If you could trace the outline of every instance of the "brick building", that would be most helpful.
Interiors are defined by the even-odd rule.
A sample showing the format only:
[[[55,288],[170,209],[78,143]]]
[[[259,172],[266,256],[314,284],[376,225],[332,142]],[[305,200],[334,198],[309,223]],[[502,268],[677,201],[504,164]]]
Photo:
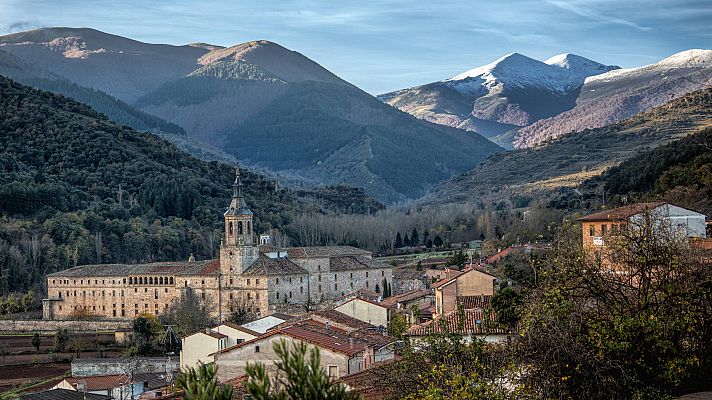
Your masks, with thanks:
[[[218,259],[197,261],[192,257],[187,261],[165,262],[138,264],[116,264],[84,265],[47,275],[48,297],[43,300],[43,319],[70,319],[79,316],[94,316],[106,318],[133,318],[143,313],[158,315],[166,311],[170,304],[189,290],[210,303],[215,317],[222,321],[228,316],[232,307],[248,305],[260,315],[267,315],[283,304],[319,303],[324,300],[332,300],[359,289],[373,289],[382,287],[384,280],[392,284],[392,267],[372,259],[370,252],[347,246],[277,248],[267,244],[264,236],[260,237],[261,245],[254,241],[253,214],[248,207],[242,193],[242,181],[237,167],[232,199],[224,215],[224,233]]]

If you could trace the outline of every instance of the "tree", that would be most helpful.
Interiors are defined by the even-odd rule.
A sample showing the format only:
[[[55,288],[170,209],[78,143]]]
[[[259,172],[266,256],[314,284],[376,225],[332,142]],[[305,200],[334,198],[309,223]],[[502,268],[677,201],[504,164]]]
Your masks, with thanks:
[[[412,245],[411,240],[408,235],[408,233],[407,232],[404,236],[403,241],[404,246],[410,246]]]
[[[376,284],[374,291],[379,294],[381,294],[381,289],[379,284]],[[383,297],[385,298],[385,293]]]
[[[491,303],[491,307],[495,314],[499,324],[511,330],[515,328],[519,319],[519,308],[522,302],[521,296],[516,291],[510,287],[499,290],[492,298]]]
[[[214,321],[211,315],[211,309],[214,305],[210,303],[209,298],[204,300],[197,296],[193,290],[189,288],[184,290],[180,298],[173,301],[165,312],[160,317],[161,322],[165,325],[172,325],[175,331],[179,336],[184,337],[191,333],[214,325]]]
[[[467,258],[464,254],[462,250],[461,249],[457,251],[452,256],[447,259],[446,265],[451,266],[455,266],[460,268],[464,267],[465,263],[467,262]]]
[[[397,234],[394,243],[394,248],[397,249],[403,247],[403,243],[402,238],[400,232],[397,232]]]
[[[426,248],[431,249],[433,246],[433,241],[430,239],[428,239],[425,244]]]
[[[40,335],[37,333],[35,333],[32,338],[31,343],[34,348],[35,346],[36,352],[39,352],[41,341]]]
[[[54,352],[65,352],[67,349],[67,345],[70,338],[67,330],[63,328],[59,328],[56,332],[54,336],[54,343],[53,348]]]
[[[161,354],[159,340],[163,338],[164,331],[163,327],[157,318],[150,314],[141,314],[133,320],[133,329],[132,344],[126,352],[131,355],[145,356]]]
[[[176,378],[176,383],[183,391],[186,400],[233,400],[234,390],[230,385],[219,385],[217,381],[217,367],[213,364],[204,364],[200,363],[197,368],[190,368],[184,373]]]
[[[437,234],[435,238],[433,241],[433,246],[434,244],[436,248],[440,248],[443,244],[443,242],[442,238],[438,235]]]
[[[358,394],[347,390],[346,386],[328,375],[320,365],[320,354],[317,347],[308,348],[304,342],[291,341],[291,346],[283,339],[274,345],[274,350],[280,360],[276,364],[278,372],[273,383],[266,371],[264,364],[259,363],[247,365],[246,370],[248,381],[246,388],[247,393],[253,400],[298,400],[302,399],[321,400],[356,400],[362,397]]]
[[[259,317],[257,308],[243,296],[238,295],[232,299],[229,305],[230,314],[229,315],[228,320],[239,325],[254,321]]]
[[[412,245],[414,246],[418,246],[420,244],[419,240],[419,236],[417,228],[414,227],[411,233],[411,237],[410,237]]]
[[[394,314],[391,320],[388,324],[388,334],[393,337],[401,339],[409,327],[404,317],[400,314]]]
[[[712,272],[699,252],[690,247],[687,237],[665,222],[643,212],[640,218],[628,224],[613,236],[605,237],[606,246],[600,262],[582,246],[581,227],[567,225],[558,232],[551,255],[542,262],[540,285],[528,292],[520,323],[523,329],[515,342],[515,352],[524,366],[520,382],[533,396],[544,393],[553,398],[662,398],[707,388],[704,379],[712,374],[712,284]]]

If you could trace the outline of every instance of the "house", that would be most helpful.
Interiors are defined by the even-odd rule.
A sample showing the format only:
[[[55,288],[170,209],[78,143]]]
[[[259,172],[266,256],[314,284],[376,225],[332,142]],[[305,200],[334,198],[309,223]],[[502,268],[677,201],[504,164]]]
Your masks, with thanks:
[[[135,374],[132,379],[129,375],[123,374],[98,376],[80,377],[69,377],[64,379],[54,386],[54,389],[71,390],[83,393],[88,393],[108,396],[116,400],[129,400],[135,398],[143,393],[166,385],[168,381],[166,373],[152,373],[150,374]]]
[[[443,315],[456,310],[458,304],[457,299],[467,296],[490,296],[494,295],[494,286],[496,277],[488,273],[474,268],[470,268],[458,274],[452,274],[452,278],[446,278],[432,284],[435,296],[435,315]]]
[[[268,330],[293,318],[293,316],[277,313],[269,315],[250,322],[241,325],[242,327],[261,334],[265,333]]]
[[[381,304],[385,306],[389,309],[389,320],[395,313],[405,315],[407,323],[419,323],[432,318],[432,311],[429,309],[435,305],[435,299],[433,293],[427,289],[415,289],[401,294],[392,296],[382,301]],[[420,319],[416,321],[412,319],[416,313],[420,315]]]
[[[361,298],[354,298],[337,306],[335,310],[352,317],[368,323],[377,327],[386,327],[388,323],[388,308],[380,303]]]
[[[650,217],[659,229],[667,234],[671,234],[675,232],[688,238],[693,242],[700,240],[704,241],[706,237],[706,227],[704,214],[665,202],[653,202],[649,203],[636,203],[613,209],[593,213],[578,219],[581,223],[582,229],[583,246],[595,256],[597,260],[602,260],[607,246],[607,241],[618,236],[628,227],[642,224],[646,215]]]
[[[382,332],[379,328],[368,323],[335,310],[329,310],[325,310],[308,313],[300,317],[290,320],[271,329],[278,329],[293,325],[311,321],[317,324],[340,330],[349,333],[359,330],[374,332]]]
[[[401,294],[407,292],[424,288],[428,279],[424,271],[420,271],[413,269],[402,269],[404,268],[394,270],[393,287],[393,294]]]
[[[488,312],[482,309],[466,309],[461,312],[456,310],[437,317],[434,319],[418,325],[413,325],[407,330],[407,335],[416,341],[421,340],[431,334],[452,333],[460,334],[468,343],[475,339],[479,339],[487,342],[498,343],[506,340],[509,334],[506,330],[496,326],[496,317],[493,312]]]
[[[24,395],[19,398],[22,400],[113,400],[112,396],[90,393],[85,393],[67,389],[53,389],[40,392]]]
[[[221,334],[227,335],[227,347],[258,337],[261,333],[249,329],[237,324],[230,322],[222,322],[224,323],[211,328],[211,331]]]
[[[181,371],[185,371],[190,368],[195,368],[201,363],[205,364],[213,361],[209,355],[228,347],[228,335],[215,332],[208,328],[206,330],[194,333],[185,337],[181,340],[182,348],[180,354],[180,367]]]
[[[393,358],[394,352],[392,339],[382,335],[359,331],[350,333],[312,321],[273,330],[257,338],[219,351],[214,354],[214,361],[218,369],[218,382],[225,382],[245,374],[246,363],[262,362],[269,374],[276,373],[276,363],[279,359],[274,350],[274,345],[284,339],[289,344],[293,342],[305,343],[310,346],[316,346],[320,352],[322,366],[329,376],[338,377],[357,372],[370,367],[374,363]]]

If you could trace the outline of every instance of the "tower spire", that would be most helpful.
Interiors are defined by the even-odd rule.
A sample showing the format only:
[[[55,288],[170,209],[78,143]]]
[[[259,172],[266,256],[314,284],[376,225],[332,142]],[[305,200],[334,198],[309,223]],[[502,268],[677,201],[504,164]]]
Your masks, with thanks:
[[[243,188],[243,184],[241,178],[240,168],[238,160],[235,166],[235,179],[232,186],[233,192],[232,199],[228,209],[228,213],[234,213],[239,214],[245,211],[249,212],[242,190]]]

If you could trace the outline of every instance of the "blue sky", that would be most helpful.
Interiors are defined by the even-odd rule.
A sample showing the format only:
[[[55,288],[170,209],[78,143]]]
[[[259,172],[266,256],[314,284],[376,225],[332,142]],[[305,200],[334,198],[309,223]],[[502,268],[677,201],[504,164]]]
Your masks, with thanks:
[[[151,1],[143,0],[0,0],[0,34],[51,26],[89,27],[147,42],[178,44],[200,41],[227,46],[254,39],[268,39],[305,54],[343,78],[374,94],[447,78],[512,52],[517,52],[542,60],[563,52],[575,53],[604,63],[630,67],[652,63],[671,54],[691,48],[712,48],[712,0],[516,0],[472,1],[338,0],[321,1],[311,0],[214,1],[208,2],[180,0]]]

